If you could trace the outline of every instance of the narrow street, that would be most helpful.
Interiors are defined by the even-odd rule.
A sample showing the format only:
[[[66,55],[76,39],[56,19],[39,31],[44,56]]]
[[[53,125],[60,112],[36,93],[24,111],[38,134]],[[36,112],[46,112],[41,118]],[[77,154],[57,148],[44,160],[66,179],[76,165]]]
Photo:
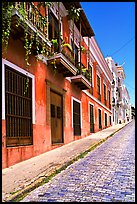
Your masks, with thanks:
[[[135,202],[135,123],[136,122],[132,121],[113,136],[101,145],[91,152],[87,154],[87,156],[71,165],[65,170],[60,173],[56,176],[48,183],[38,188],[33,191],[20,202],[59,202],[73,202],[75,201],[80,202],[84,201],[89,202],[103,202],[107,201],[114,202]]]

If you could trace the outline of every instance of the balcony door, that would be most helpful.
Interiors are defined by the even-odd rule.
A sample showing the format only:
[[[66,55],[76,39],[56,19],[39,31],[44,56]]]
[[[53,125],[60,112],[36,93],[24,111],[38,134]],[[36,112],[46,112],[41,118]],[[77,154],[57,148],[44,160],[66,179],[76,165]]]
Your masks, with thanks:
[[[52,91],[50,93],[50,99],[51,103],[50,101],[51,118],[51,136],[52,144],[59,143],[63,143],[63,110],[62,112],[63,108],[62,95],[60,95]]]

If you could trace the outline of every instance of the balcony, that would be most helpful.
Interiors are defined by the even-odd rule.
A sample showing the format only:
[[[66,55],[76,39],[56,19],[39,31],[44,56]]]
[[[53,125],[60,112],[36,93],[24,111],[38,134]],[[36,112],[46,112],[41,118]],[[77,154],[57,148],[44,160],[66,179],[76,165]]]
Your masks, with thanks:
[[[55,63],[56,68],[58,72],[58,73],[62,73],[64,77],[68,77],[75,76],[77,72],[77,68],[73,65],[71,61],[67,58],[66,57],[64,54],[60,53],[59,53],[54,56],[50,57],[49,56],[47,60],[48,64],[49,65],[53,67],[54,67],[54,61]]]
[[[85,77],[85,75],[84,77],[81,73],[81,75],[76,75],[78,76],[71,77],[71,81],[73,85],[74,83],[76,85],[82,90],[90,89],[91,88],[91,84]]]
[[[46,20],[44,20],[48,18],[43,17],[39,11],[33,3],[29,2],[15,2],[14,4],[14,8],[12,13],[11,26],[11,33],[14,39],[22,39],[20,40],[24,41],[24,31],[27,27],[27,32],[29,35],[33,34],[33,35],[37,33],[38,31],[39,43],[41,44],[45,43],[48,47],[51,47],[51,44],[48,39],[47,32]],[[21,8],[23,8],[23,10],[21,13]]]

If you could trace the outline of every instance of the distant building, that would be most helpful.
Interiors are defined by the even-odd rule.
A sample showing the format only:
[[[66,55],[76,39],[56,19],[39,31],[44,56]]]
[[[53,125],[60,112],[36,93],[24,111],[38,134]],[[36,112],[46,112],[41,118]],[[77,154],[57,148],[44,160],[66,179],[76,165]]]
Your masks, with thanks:
[[[112,87],[112,112],[113,124],[116,124],[126,122],[130,120],[131,120],[131,112],[130,97],[127,89],[124,83],[125,75],[124,70],[122,66],[117,64],[118,63],[114,63],[114,60],[111,58],[113,57],[109,57],[105,58],[109,66],[111,71],[112,71],[113,76]]]
[[[112,123],[113,125],[118,124],[118,105],[117,107],[118,99],[118,77],[117,68],[112,57],[107,57],[105,58],[111,71],[113,76],[112,85]]]

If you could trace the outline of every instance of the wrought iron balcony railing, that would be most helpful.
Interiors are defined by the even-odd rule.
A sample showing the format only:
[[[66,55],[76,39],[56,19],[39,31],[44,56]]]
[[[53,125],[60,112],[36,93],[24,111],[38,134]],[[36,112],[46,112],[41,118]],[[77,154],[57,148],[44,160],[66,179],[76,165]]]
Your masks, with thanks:
[[[30,24],[30,21],[32,25],[36,28],[43,34],[44,34],[45,38],[48,38],[48,34],[47,29],[48,20],[47,16],[43,16],[35,5],[31,2],[15,2],[14,7],[15,5],[15,10],[16,8],[18,12],[19,10],[19,14],[21,14],[21,17],[25,19],[23,20],[29,21]]]

